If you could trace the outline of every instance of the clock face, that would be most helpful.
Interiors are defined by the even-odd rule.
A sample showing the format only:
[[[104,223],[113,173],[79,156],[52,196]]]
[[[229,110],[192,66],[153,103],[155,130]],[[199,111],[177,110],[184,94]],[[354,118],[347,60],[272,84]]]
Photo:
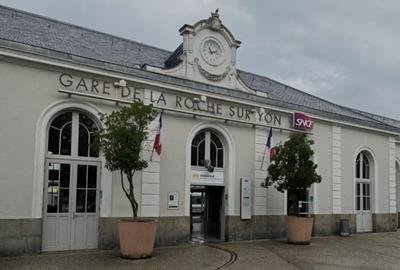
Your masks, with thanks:
[[[209,64],[215,66],[219,65],[223,62],[224,58],[224,53],[222,47],[216,40],[212,39],[208,39],[203,42],[201,49],[201,53],[204,60]]]

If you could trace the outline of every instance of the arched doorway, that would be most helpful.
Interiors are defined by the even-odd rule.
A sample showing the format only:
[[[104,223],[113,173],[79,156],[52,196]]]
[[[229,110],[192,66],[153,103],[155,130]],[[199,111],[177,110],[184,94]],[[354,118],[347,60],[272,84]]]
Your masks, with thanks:
[[[359,153],[356,158],[355,165],[355,208],[356,212],[357,232],[370,232],[373,230],[372,221],[372,201],[374,174],[374,160],[372,156],[369,152],[364,150]]]
[[[69,110],[61,112],[51,119],[47,131],[47,141],[45,159],[45,170],[43,200],[43,226],[42,251],[67,250],[97,248],[98,238],[100,172],[101,164],[98,151],[93,147],[94,133],[99,129],[89,115],[80,111]]]
[[[191,236],[192,240],[201,242],[217,240],[224,240],[225,212],[224,193],[225,195],[224,183],[225,159],[225,148],[220,136],[217,132],[210,129],[206,129],[198,132],[192,140],[191,145],[190,167],[191,171],[190,204],[191,232]]]

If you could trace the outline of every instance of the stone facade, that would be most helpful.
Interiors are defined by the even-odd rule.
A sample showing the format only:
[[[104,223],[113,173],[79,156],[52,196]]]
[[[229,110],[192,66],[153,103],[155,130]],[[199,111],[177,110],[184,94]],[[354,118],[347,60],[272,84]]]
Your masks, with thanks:
[[[12,256],[26,254],[36,254],[41,252],[42,230],[42,219],[4,219],[0,221],[0,256]],[[265,215],[263,216],[253,216],[251,220],[241,220],[239,216],[226,216],[226,241],[256,240],[259,239],[281,239],[285,237],[285,215]],[[156,246],[167,246],[184,244],[188,242],[190,235],[190,217],[181,217],[162,217],[156,218],[158,223],[156,241]],[[321,214],[319,215],[314,215],[314,221],[313,236],[339,235],[340,219],[349,219],[350,223],[350,230],[351,234],[356,233],[356,214]],[[118,235],[118,220],[121,218],[100,218],[99,223],[99,249],[113,249],[118,248],[119,244]],[[397,231],[397,214],[373,214],[373,232]]]
[[[373,231],[376,232],[396,231],[397,229],[397,214],[389,214],[385,213],[383,214],[379,213],[381,214],[374,214],[372,215],[373,225]]]
[[[340,222],[341,219],[347,219],[349,220],[350,228],[350,233],[352,234],[356,233],[356,215],[354,214],[321,214],[317,215],[314,215],[314,220],[313,235],[316,236],[320,236],[337,235],[339,234]]]
[[[12,256],[26,254],[31,254],[40,253],[41,249],[42,231],[42,219],[0,219],[0,256]]]

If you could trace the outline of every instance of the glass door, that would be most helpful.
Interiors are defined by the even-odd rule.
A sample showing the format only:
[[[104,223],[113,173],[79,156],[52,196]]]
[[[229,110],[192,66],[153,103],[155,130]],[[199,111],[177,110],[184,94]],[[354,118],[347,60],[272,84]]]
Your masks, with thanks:
[[[42,247],[43,251],[49,251],[97,248],[98,238],[99,193],[99,163],[95,162],[87,162],[55,160],[46,160],[47,169],[46,174],[44,203],[43,228],[43,242]]]

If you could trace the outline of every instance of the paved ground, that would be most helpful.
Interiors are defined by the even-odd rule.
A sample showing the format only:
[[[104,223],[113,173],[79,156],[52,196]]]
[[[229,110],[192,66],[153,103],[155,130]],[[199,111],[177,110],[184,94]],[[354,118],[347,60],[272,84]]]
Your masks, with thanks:
[[[168,248],[158,248],[151,259],[136,261],[120,259],[117,251],[99,251],[56,253],[28,256],[0,258],[0,269],[20,269],[24,270],[31,269],[94,269],[98,270],[107,269],[230,269],[303,269],[311,270],[338,269],[400,269],[400,232],[380,233],[354,235],[348,238],[330,237],[314,238],[311,245],[307,246],[289,245],[282,241],[267,240],[263,241],[224,243],[216,245],[192,245]]]

